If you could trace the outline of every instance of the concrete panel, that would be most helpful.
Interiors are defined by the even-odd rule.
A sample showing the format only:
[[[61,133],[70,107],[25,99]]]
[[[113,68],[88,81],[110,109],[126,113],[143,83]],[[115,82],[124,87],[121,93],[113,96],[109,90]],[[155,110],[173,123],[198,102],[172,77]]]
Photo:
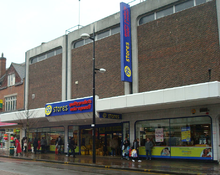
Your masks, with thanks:
[[[127,107],[137,106],[141,106],[145,104],[144,101],[144,97],[143,93],[137,93],[139,94],[128,95],[127,98]]]
[[[125,108],[127,107],[127,97],[125,96],[120,96],[122,97],[118,97],[112,98],[110,99],[111,103],[110,109]]]
[[[145,105],[147,105],[158,104],[163,103],[164,99],[163,92],[163,90],[158,90],[156,91],[152,91],[144,93],[144,99]]]

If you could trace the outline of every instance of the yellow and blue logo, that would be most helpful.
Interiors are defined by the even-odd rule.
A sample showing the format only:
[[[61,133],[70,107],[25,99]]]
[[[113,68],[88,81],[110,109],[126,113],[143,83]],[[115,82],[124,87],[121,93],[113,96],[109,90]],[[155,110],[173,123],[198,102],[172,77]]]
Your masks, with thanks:
[[[125,66],[124,71],[127,77],[131,77],[131,68],[130,70],[129,66]]]
[[[45,107],[45,113],[48,117],[52,112],[52,107],[53,106],[49,105]]]

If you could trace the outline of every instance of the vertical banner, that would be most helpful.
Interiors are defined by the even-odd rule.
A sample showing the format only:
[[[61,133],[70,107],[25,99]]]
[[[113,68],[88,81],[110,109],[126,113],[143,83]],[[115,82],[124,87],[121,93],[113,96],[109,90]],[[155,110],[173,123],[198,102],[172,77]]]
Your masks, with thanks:
[[[132,81],[132,63],[131,44],[131,32],[130,13],[130,7],[129,5],[122,2],[120,4],[120,33],[121,57],[121,81],[133,82]]]

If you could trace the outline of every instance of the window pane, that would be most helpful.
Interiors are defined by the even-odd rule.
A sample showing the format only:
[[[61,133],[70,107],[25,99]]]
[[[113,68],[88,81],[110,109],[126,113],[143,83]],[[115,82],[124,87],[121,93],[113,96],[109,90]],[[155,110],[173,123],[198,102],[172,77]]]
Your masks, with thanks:
[[[62,52],[62,48],[58,48],[56,51],[56,55],[63,53]]]
[[[174,146],[189,146],[200,145],[202,144],[211,146],[211,119],[208,117],[195,117],[193,118],[189,118],[171,119],[170,122],[171,126],[170,124],[171,137],[169,143],[169,145]]]
[[[187,1],[178,5],[176,5],[175,11],[178,12],[189,8],[194,6],[194,4],[193,0],[188,0],[190,1]]]
[[[147,23],[154,20],[154,14],[152,14],[141,18],[139,22],[140,25],[143,24]]]
[[[116,28],[111,29],[111,35],[113,35],[117,33],[120,33],[120,27],[116,27]]]
[[[140,145],[143,146],[145,145],[146,139],[146,138],[150,138],[154,145],[159,146],[166,146],[168,145],[169,129],[169,121],[167,118],[166,120],[162,120],[146,121],[141,121],[136,123],[136,137],[139,138],[140,138]]]
[[[31,62],[32,64],[37,62],[37,57],[36,57],[32,59]]]
[[[45,55],[42,55],[38,57],[38,61],[44,60],[45,59]]]
[[[162,18],[162,17],[167,16],[171,14],[173,14],[173,7],[170,7],[172,8],[165,9],[156,13],[156,17],[157,19]]]
[[[199,5],[203,3],[206,3],[206,0],[196,0],[196,5]]]
[[[93,41],[90,39],[86,39],[85,42],[85,44],[91,43]]]
[[[82,39],[81,41],[79,41],[74,44],[74,48],[79,48],[77,47],[83,46],[84,42]]]
[[[47,53],[47,58],[49,58],[55,55],[54,51],[51,51]]]
[[[104,31],[106,32],[103,32],[97,35],[97,39],[101,39],[109,36],[109,31]]]

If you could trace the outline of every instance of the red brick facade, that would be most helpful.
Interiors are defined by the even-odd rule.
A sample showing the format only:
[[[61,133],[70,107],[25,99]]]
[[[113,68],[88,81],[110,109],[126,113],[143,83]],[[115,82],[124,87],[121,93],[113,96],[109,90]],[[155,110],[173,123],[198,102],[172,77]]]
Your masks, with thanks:
[[[173,87],[182,86],[192,84],[207,82],[209,78],[208,73],[208,69],[211,69],[211,81],[220,81],[219,72],[219,66],[220,54],[216,10],[215,1],[211,1],[211,2],[203,4],[163,18],[145,24],[138,27],[138,34],[139,80],[139,91],[142,92]]]
[[[96,73],[96,93],[100,98],[104,98],[122,95],[124,95],[124,85],[121,80],[120,67],[120,34],[115,34],[115,35],[96,41],[95,44],[96,53],[95,58],[96,64],[96,68],[105,68],[107,72],[103,73]],[[81,97],[92,96],[92,81],[93,83],[92,70],[93,47],[92,43],[72,50],[72,99]],[[75,84],[75,81],[78,81],[78,85]]]
[[[39,62],[31,65],[29,67],[29,100],[29,109],[39,108],[44,107],[46,103],[52,102],[61,101],[62,97],[61,98],[62,88],[62,54],[60,54],[55,56]],[[32,100],[32,95],[33,93],[35,97]]]
[[[18,74],[15,70],[13,66],[11,64],[10,68],[7,69],[6,74],[3,81],[1,86],[0,89],[0,99],[3,100],[3,107],[4,108],[0,109],[0,112],[5,112],[5,97],[8,96],[16,96],[17,98],[17,103],[16,110],[20,110],[24,109],[24,81],[26,80],[21,80],[20,76]],[[12,74],[15,73],[15,85],[8,87],[7,84],[8,79],[8,75]]]

